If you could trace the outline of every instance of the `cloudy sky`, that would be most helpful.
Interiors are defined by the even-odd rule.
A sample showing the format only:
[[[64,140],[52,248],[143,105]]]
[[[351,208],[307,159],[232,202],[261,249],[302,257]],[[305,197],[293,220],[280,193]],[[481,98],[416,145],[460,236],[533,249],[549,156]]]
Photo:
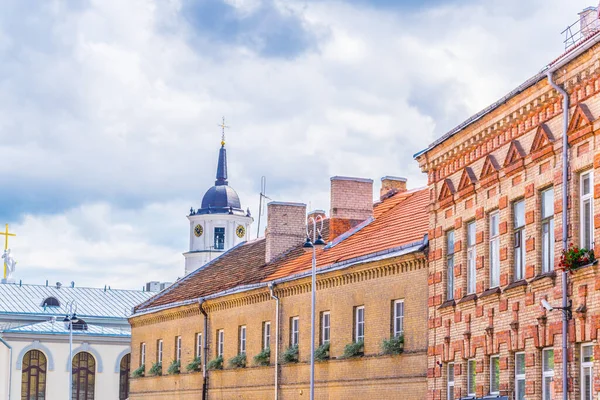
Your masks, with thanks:
[[[257,215],[261,175],[267,176],[267,194],[274,200],[305,202],[315,208],[328,209],[329,176],[338,175],[374,178],[377,191],[381,175],[407,176],[410,187],[422,186],[426,181],[411,156],[448,130],[526,80],[563,51],[561,31],[577,19],[577,13],[596,0],[131,0],[46,1],[3,0],[0,6],[0,216],[18,235],[10,244],[17,261],[17,278],[29,283],[76,281],[76,285],[139,288],[148,280],[174,280],[183,273],[183,255],[188,245],[187,210],[199,206],[203,193],[213,184],[220,137],[218,125],[223,114],[231,128],[227,134],[230,183],[239,193],[243,205]]]

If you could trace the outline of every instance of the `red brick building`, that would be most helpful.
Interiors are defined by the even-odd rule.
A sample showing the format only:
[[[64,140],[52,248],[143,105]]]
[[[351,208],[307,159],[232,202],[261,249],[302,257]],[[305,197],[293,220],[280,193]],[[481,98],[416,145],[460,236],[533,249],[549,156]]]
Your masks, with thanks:
[[[427,173],[430,199],[428,326],[428,398],[437,400],[456,399],[472,396],[501,395],[517,399],[563,399],[562,312],[556,309],[549,311],[539,304],[545,299],[551,306],[561,306],[563,277],[560,262],[564,241],[599,252],[596,239],[600,237],[600,112],[600,36],[595,29],[579,43],[532,78],[483,112],[476,115],[415,156],[423,171]],[[596,262],[567,273],[567,295],[572,304],[572,319],[568,321],[567,381],[569,399],[596,399],[600,392],[600,347],[597,340],[600,323],[600,271]],[[563,137],[567,143],[566,181],[563,177]],[[564,106],[563,97],[558,89],[568,92],[568,108]],[[568,196],[566,204],[562,201],[564,190]],[[566,214],[567,226],[562,222]]]

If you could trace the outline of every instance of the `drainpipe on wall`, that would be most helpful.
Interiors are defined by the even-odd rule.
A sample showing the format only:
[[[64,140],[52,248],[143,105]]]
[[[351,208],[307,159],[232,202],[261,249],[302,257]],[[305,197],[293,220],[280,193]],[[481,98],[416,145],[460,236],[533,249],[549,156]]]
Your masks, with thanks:
[[[280,301],[278,297],[274,293],[274,284],[269,282],[268,286],[270,293],[271,297],[276,300],[276,310],[275,333],[275,362],[274,385],[274,399],[278,400],[279,361],[278,353],[279,345],[279,323],[280,305]]]
[[[12,374],[12,348],[4,339],[0,337],[0,342],[4,344],[8,349],[9,350],[9,354],[8,385],[8,394],[7,399],[10,400],[11,394]]]
[[[568,234],[567,230],[568,222],[567,208],[568,196],[568,141],[567,134],[569,122],[569,95],[565,90],[553,81],[553,70],[547,72],[548,80],[551,86],[561,94],[563,98],[563,121],[562,178],[563,185],[562,198],[562,238],[563,250],[568,250]],[[567,367],[568,359],[567,349],[568,343],[568,316],[566,312],[562,312],[563,317],[562,324],[562,361],[563,369],[562,380],[563,399],[568,400],[568,371]],[[565,311],[568,306],[568,274],[565,268],[562,273],[562,306]]]
[[[207,341],[209,333],[208,328],[208,315],[203,306],[205,300],[201,299],[198,303],[200,312],[203,314],[204,318],[203,344],[203,365],[202,369],[203,377],[202,400],[208,400],[208,375],[207,371],[208,353],[208,341]]]

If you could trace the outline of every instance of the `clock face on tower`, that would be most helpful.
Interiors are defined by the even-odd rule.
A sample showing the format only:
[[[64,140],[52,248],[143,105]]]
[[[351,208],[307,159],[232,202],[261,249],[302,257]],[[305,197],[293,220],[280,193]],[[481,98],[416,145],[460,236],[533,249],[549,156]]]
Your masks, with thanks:
[[[236,233],[239,238],[243,238],[245,235],[245,230],[244,226],[240,225],[239,225],[236,230]]]
[[[200,224],[196,225],[194,229],[194,233],[196,237],[200,237],[203,233],[203,228]]]

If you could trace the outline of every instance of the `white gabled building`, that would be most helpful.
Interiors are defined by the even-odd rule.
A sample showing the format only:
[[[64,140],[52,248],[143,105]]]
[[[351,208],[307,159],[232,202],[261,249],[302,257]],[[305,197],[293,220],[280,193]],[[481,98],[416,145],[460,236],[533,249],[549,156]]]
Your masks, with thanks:
[[[10,284],[0,284],[0,398],[14,400],[22,399],[35,400],[48,400],[73,398],[90,400],[124,399],[128,397],[130,369],[130,327],[127,319],[134,306],[146,300],[155,293],[133,290],[100,289],[58,285],[53,286]],[[67,314],[76,313],[77,319],[73,325],[72,358],[70,358],[68,325],[63,322]],[[69,389],[69,368],[71,364],[73,373],[73,387]]]

